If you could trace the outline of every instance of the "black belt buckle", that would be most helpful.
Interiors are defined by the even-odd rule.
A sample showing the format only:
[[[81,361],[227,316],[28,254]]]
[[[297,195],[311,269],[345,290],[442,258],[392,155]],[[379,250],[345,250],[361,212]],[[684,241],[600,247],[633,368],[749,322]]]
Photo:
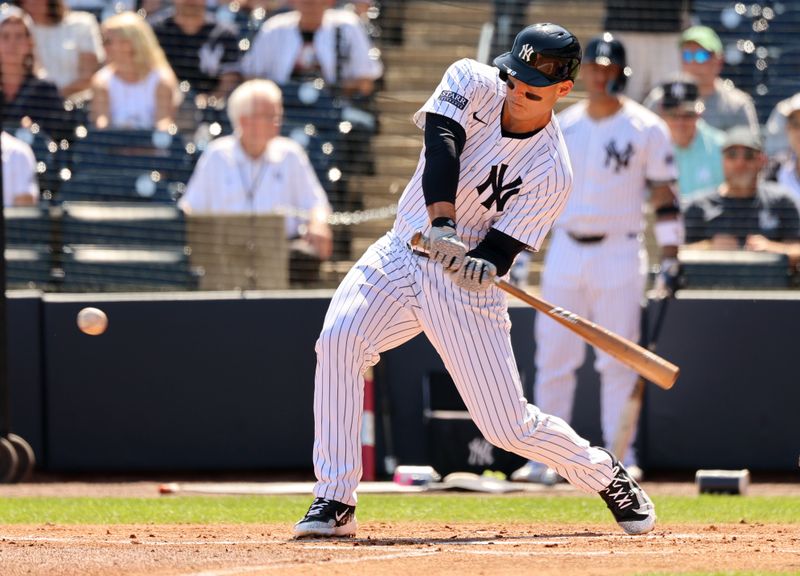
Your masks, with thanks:
[[[567,232],[568,236],[575,241],[579,243],[586,244],[595,244],[603,241],[606,237],[606,235],[600,235],[580,236],[571,232]]]

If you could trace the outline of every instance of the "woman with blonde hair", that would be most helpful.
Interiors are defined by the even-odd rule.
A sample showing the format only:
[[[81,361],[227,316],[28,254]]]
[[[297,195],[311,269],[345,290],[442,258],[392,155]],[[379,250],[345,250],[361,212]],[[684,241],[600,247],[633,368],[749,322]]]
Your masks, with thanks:
[[[168,129],[173,122],[177,103],[177,80],[149,24],[139,15],[133,12],[124,12],[108,18],[101,26],[108,63],[92,77],[93,98],[90,117],[97,128]]]

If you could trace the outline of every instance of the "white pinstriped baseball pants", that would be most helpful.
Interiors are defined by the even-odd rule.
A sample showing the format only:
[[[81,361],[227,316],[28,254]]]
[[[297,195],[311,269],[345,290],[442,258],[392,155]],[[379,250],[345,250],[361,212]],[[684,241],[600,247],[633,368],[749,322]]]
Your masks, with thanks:
[[[363,374],[368,367],[377,363],[381,352],[397,347],[423,331],[442,358],[470,414],[485,438],[493,445],[549,465],[580,490],[596,494],[612,481],[610,456],[581,438],[561,419],[544,414],[524,398],[510,340],[510,324],[504,292],[494,287],[482,293],[472,293],[455,286],[437,263],[415,255],[391,232],[371,246],[345,277],[331,301],[316,348],[317,358],[314,401],[315,437],[313,456],[316,479],[314,495],[354,505],[357,500],[356,490],[362,471],[360,435],[363,400]]]
[[[541,286],[543,299],[571,311],[635,342],[639,340],[641,303],[646,277],[647,256],[641,242],[626,235],[612,236],[597,244],[581,244],[571,239],[564,230],[555,229],[545,261]],[[536,354],[536,376],[534,388],[534,400],[541,410],[571,422],[576,384],[576,370],[585,362],[586,342],[545,315],[537,315],[535,322]],[[614,439],[623,407],[637,380],[636,373],[604,352],[596,350],[595,368],[601,375],[601,426],[605,444],[610,447]],[[623,464],[636,464],[635,455],[629,445]]]

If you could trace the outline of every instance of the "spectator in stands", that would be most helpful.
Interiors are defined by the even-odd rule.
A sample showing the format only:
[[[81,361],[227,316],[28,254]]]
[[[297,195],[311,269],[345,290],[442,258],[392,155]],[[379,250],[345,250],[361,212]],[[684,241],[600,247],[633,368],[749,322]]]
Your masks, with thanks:
[[[725,180],[720,186],[691,200],[685,211],[686,242],[688,247],[724,250],[747,249],[783,253],[797,252],[800,241],[800,213],[794,201],[782,186],[758,178],[766,162],[761,141],[747,126],[739,126],[728,132],[723,145],[723,168]]]
[[[21,7],[32,16],[34,24],[33,31],[38,59],[52,81],[57,85],[62,95],[66,97],[71,96],[90,87],[91,79],[105,57],[98,25],[96,18],[90,13],[69,10],[66,6],[64,0],[20,0]]]
[[[784,127],[789,147],[788,153],[778,154],[770,171],[769,179],[775,180],[791,192],[796,202],[800,203],[800,163],[798,159],[800,155],[800,92],[784,102],[780,113],[784,116]]]
[[[177,100],[177,80],[149,24],[135,12],[124,12],[108,19],[102,24],[103,39],[108,55],[108,62],[92,79],[93,98],[90,117],[97,128],[122,128],[167,130],[173,123]]]
[[[604,29],[609,31],[627,47],[627,63],[635,73],[627,80],[625,94],[640,103],[653,87],[671,77],[680,66],[680,57],[674,47],[680,43],[680,34],[692,5],[692,0],[661,0],[657,2],[644,2],[640,0],[606,0],[606,9]]]
[[[236,27],[218,22],[211,14],[206,12],[205,0],[174,0],[174,8],[151,21],[155,33],[179,81],[187,81],[194,92],[198,94],[214,94],[218,96],[225,96],[232,91],[238,81],[238,63],[240,54]]]
[[[72,115],[64,108],[64,101],[54,83],[42,77],[35,55],[32,30],[33,24],[29,16],[17,7],[6,5],[0,9],[0,73],[4,103],[2,121],[4,127],[11,130],[19,126],[30,127],[35,123],[49,136],[56,140],[72,137],[73,122]]]
[[[726,131],[736,126],[745,125],[750,127],[754,134],[759,134],[760,127],[752,98],[744,92],[734,87],[730,80],[723,80],[719,75],[723,65],[723,47],[719,36],[710,28],[703,26],[694,26],[685,30],[681,37],[680,50],[683,71],[693,77],[697,84],[705,107],[703,117],[706,122],[715,128]],[[664,94],[661,87],[655,87],[644,101],[644,105],[657,112]]]
[[[266,21],[257,35],[251,48],[242,60],[242,73],[249,78],[266,78],[282,85],[292,80],[322,77],[329,84],[339,86],[346,95],[369,95],[374,91],[374,81],[382,75],[383,67],[377,50],[373,48],[365,30],[357,15],[350,11],[332,8],[335,0],[295,0],[295,10],[274,16]]]
[[[689,77],[684,76],[661,85],[662,95],[659,112],[669,128],[679,175],[678,182],[679,190],[682,200],[692,196],[698,192],[717,187],[724,179],[722,169],[722,144],[726,133],[709,126],[702,118],[703,104],[699,99],[699,92],[696,83]]]
[[[2,150],[3,186],[4,206],[29,206],[37,203],[39,196],[39,190],[37,178],[35,157],[30,147],[22,141],[3,131],[0,135]]]
[[[344,0],[338,3],[338,7],[344,8],[355,12],[365,23],[368,19],[368,12],[376,6],[375,0]]]
[[[228,113],[235,133],[212,141],[201,157],[189,182],[186,192],[178,204],[186,213],[209,214],[233,214],[286,213],[286,236],[295,241],[290,259],[290,282],[295,280],[299,261],[307,262],[308,252],[315,254],[317,273],[320,261],[328,259],[332,252],[332,232],[327,222],[330,211],[328,200],[302,147],[290,139],[279,135],[282,116],[282,93],[275,83],[267,80],[251,80],[235,88],[228,101]]]
[[[291,11],[290,0],[220,0],[219,5],[215,11],[215,17],[218,22],[229,24],[237,28],[239,40],[248,40],[241,47],[244,52],[249,46],[249,42],[267,18],[283,12]]]
[[[800,93],[798,93],[777,103],[771,112],[765,126],[765,152],[770,159],[774,159],[778,161],[784,161],[794,153],[789,142],[787,128],[787,118],[795,109],[796,103],[800,97]]]

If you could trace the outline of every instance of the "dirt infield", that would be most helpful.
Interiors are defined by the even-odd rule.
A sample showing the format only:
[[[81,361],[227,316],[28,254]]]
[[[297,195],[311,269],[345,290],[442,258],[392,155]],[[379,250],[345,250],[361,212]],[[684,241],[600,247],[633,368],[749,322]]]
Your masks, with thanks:
[[[539,523],[500,525],[454,523],[397,524],[362,522],[357,540],[291,540],[291,526],[270,524],[224,525],[0,525],[0,576],[117,576],[121,575],[224,576],[337,574],[459,576],[533,573],[539,576],[615,575],[660,572],[758,570],[800,574],[800,526],[755,523],[659,525],[655,532],[643,537],[627,537],[610,521],[601,525]],[[0,497],[31,496],[157,496],[157,482],[126,483],[51,483],[0,487]],[[797,484],[753,485],[751,494],[798,494]],[[650,493],[692,493],[691,484],[648,484]]]
[[[291,541],[289,527],[283,525],[189,526],[140,525],[132,526],[0,526],[0,573],[6,576],[40,575],[91,576],[143,575],[222,576],[345,574],[393,575],[397,574],[456,575],[533,573],[541,576],[612,575],[656,572],[757,570],[800,573],[800,526],[747,524],[695,526],[664,526],[646,537],[627,537],[610,525],[515,525],[502,528],[477,524],[429,525],[367,523],[360,528],[358,539],[330,541],[320,540]]]

